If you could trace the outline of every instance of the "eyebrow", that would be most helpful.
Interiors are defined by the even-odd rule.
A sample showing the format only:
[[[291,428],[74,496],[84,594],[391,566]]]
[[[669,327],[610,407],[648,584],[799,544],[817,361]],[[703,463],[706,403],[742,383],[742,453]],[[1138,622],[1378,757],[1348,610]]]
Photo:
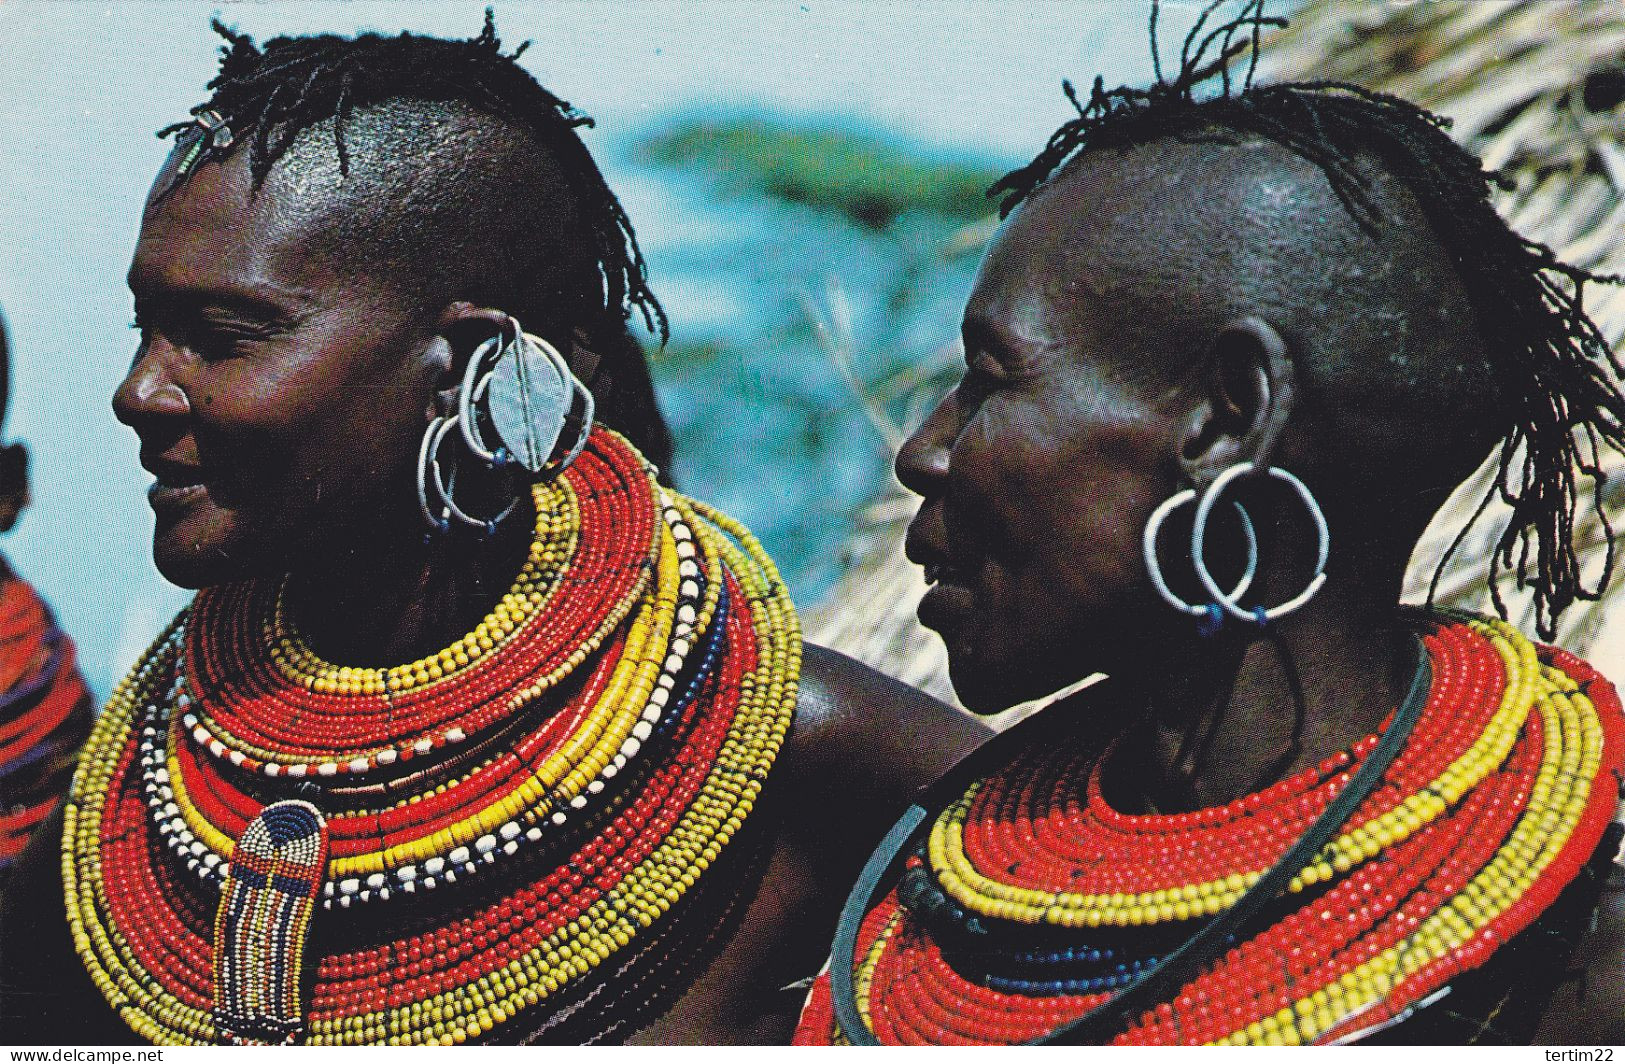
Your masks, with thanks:
[[[235,288],[203,287],[164,284],[148,285],[141,282],[133,268],[126,280],[138,310],[147,307],[195,312],[201,308],[217,308],[232,314],[270,323],[284,322],[295,316],[286,306],[268,297]]]

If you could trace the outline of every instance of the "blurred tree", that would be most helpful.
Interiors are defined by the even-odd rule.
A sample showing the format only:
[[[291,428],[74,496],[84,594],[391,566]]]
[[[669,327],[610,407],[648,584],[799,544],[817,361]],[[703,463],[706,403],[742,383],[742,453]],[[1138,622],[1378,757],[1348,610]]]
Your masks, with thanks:
[[[686,487],[751,520],[803,602],[816,600],[842,571],[844,547],[862,509],[893,490],[889,463],[905,430],[956,374],[958,314],[976,257],[992,230],[995,208],[983,193],[1004,169],[995,162],[935,153],[874,132],[738,113],[684,121],[649,137],[638,146],[639,162],[690,173],[729,208],[721,231],[703,229],[662,272],[715,302],[739,304],[724,325],[700,337],[685,336],[680,314],[676,339],[654,366],[667,413],[678,439],[677,479]]]
[[[977,221],[989,214],[985,191],[1003,170],[954,159],[936,158],[873,133],[822,126],[791,124],[771,117],[741,115],[687,122],[645,142],[644,157],[668,166],[694,166],[718,178],[731,192],[760,194],[842,216],[854,226],[884,232],[905,214],[930,213],[950,221]]]

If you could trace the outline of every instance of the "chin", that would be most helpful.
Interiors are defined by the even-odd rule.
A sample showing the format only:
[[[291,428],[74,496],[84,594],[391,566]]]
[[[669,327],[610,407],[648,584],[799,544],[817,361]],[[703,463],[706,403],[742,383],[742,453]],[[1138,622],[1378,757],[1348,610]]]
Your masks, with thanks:
[[[243,555],[232,543],[213,537],[194,537],[185,535],[182,529],[174,528],[166,530],[160,527],[154,538],[152,556],[156,567],[165,580],[181,588],[194,590],[244,579],[256,574],[253,568],[239,560]]]
[[[228,573],[222,572],[222,566],[208,564],[198,555],[164,549],[162,545],[155,543],[153,553],[154,564],[165,580],[178,587],[189,590],[196,590],[230,581],[233,577]]]
[[[155,506],[156,520],[152,551],[154,564],[165,579],[181,588],[194,590],[266,574],[267,534],[261,530],[265,524],[232,507],[218,505],[208,497],[170,506]]]
[[[1011,660],[992,660],[976,653],[974,646],[945,639],[948,656],[948,672],[957,698],[968,711],[981,716],[996,714],[1017,705],[1051,695],[1100,670],[1092,663],[1096,656],[1079,654],[1047,655],[1036,649],[1014,650]]]
[[[950,643],[948,647],[949,659],[949,675],[957,698],[966,709],[977,715],[993,715],[1035,696],[1025,693],[1024,685],[1018,684],[1007,670],[987,662],[978,660],[965,648],[956,648]]]

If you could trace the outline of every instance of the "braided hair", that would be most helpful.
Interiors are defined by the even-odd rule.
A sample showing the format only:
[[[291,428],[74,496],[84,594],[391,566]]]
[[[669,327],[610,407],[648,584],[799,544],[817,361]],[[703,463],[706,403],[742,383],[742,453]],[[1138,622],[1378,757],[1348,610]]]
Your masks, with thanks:
[[[213,96],[189,112],[204,122],[222,121],[231,132],[223,147],[236,147],[247,137],[248,161],[256,190],[305,129],[333,119],[333,139],[341,173],[348,173],[351,160],[345,138],[347,122],[356,110],[394,99],[460,102],[523,130],[556,159],[583,206],[602,283],[605,308],[628,320],[635,308],[664,344],[670,330],[662,307],[648,286],[646,265],[629,218],[576,131],[594,121],[543,87],[517,63],[529,42],[504,55],[489,7],[480,33],[469,40],[449,40],[407,33],[392,37],[367,32],[350,38],[330,34],[274,38],[260,48],[248,35],[235,33],[216,20],[210,24],[226,40],[218,74],[207,86]],[[172,124],[158,132],[162,138],[198,130],[195,121]],[[188,177],[185,167],[159,195],[171,195]]]
[[[1430,601],[1445,566],[1497,495],[1513,512],[1490,557],[1489,583],[1495,608],[1507,616],[1496,578],[1510,569],[1533,592],[1537,631],[1551,639],[1558,618],[1574,601],[1599,599],[1613,575],[1615,540],[1604,505],[1603,447],[1625,452],[1625,399],[1617,382],[1625,368],[1581,306],[1585,284],[1625,282],[1562,262],[1549,247],[1513,232],[1491,205],[1492,192],[1512,187],[1509,177],[1490,171],[1446,134],[1450,121],[1392,95],[1345,83],[1318,81],[1255,86],[1261,31],[1287,22],[1264,14],[1264,0],[1244,0],[1237,16],[1210,28],[1208,23],[1229,0],[1210,0],[1182,44],[1176,76],[1165,79],[1157,39],[1158,3],[1153,0],[1149,28],[1155,81],[1147,88],[1106,88],[1097,76],[1085,102],[1069,81],[1062,86],[1078,115],[1061,126],[1032,161],[1002,177],[989,191],[1005,216],[1087,151],[1147,144],[1162,139],[1226,142],[1247,134],[1268,138],[1320,168],[1351,218],[1366,232],[1377,232],[1383,220],[1361,159],[1373,156],[1414,198],[1456,268],[1478,320],[1487,365],[1510,409],[1495,482],[1441,560],[1430,590]],[[1583,504],[1593,508],[1606,538],[1604,569],[1594,586],[1584,582],[1574,540],[1576,514]],[[1230,69],[1241,55],[1247,55],[1244,71]]]

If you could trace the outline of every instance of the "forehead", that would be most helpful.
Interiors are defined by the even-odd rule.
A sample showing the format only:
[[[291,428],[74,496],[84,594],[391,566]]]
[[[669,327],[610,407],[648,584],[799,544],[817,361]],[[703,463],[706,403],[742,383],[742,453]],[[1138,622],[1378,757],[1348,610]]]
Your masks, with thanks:
[[[161,199],[148,198],[129,278],[135,294],[173,294],[190,290],[241,290],[248,295],[305,294],[323,284],[314,257],[308,254],[311,232],[310,211],[298,209],[297,196],[272,178],[255,192],[244,152],[239,151],[223,160],[205,162],[186,181]]]
[[[1039,323],[1048,331],[1058,327],[1078,328],[1110,316],[1114,293],[1134,271],[1130,244],[1117,233],[1131,223],[1113,174],[1103,181],[1092,169],[1063,177],[1028,200],[1006,221],[985,253],[966,307],[966,326],[1028,333]]]

